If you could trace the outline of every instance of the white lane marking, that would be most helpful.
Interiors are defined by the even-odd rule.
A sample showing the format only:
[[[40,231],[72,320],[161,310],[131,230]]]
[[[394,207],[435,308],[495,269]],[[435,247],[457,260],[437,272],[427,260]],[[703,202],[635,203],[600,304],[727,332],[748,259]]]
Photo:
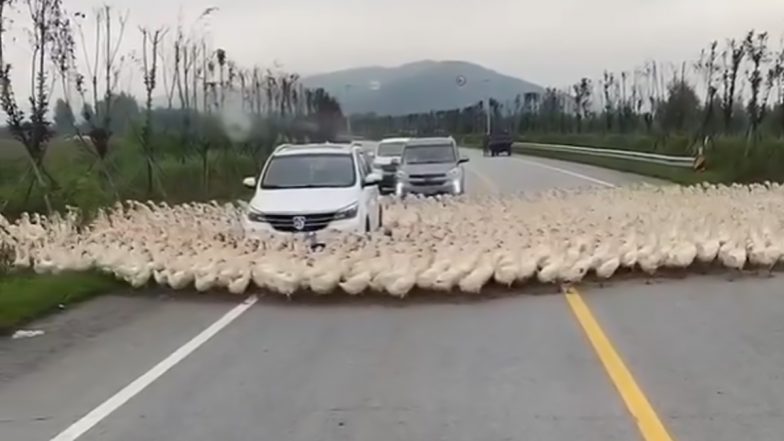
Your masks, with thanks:
[[[136,379],[63,431],[50,440],[52,441],[74,441],[151,384],[170,369],[189,355],[241,315],[257,302],[258,298],[254,295],[249,297],[242,303],[234,307],[223,316],[141,376]]]
[[[533,161],[525,160],[516,156],[512,156],[517,160],[525,163],[531,165],[559,172],[565,174],[569,175],[602,185],[608,187],[613,188],[618,186],[615,184],[595,178],[582,174],[568,170],[552,166],[547,165],[537,162]]]

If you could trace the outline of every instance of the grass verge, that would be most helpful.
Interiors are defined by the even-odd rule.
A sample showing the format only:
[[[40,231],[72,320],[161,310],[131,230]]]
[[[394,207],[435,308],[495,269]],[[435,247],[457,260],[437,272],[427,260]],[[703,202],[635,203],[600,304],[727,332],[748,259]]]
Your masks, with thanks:
[[[672,167],[667,165],[648,163],[618,158],[612,158],[584,155],[560,151],[546,151],[541,149],[527,148],[523,145],[517,145],[514,150],[516,153],[580,163],[657,178],[681,184],[688,185],[704,181],[715,182],[722,181],[721,177],[717,172],[709,171],[699,173],[689,168]]]
[[[660,164],[654,164],[628,160],[620,158],[612,158],[584,155],[560,151],[549,151],[533,148],[527,148],[522,144],[517,143],[513,149],[514,153],[585,164],[657,178],[681,184],[688,185],[706,181],[711,182],[720,182],[724,180],[721,173],[709,170],[699,174],[691,169],[672,167]],[[480,148],[478,145],[464,141],[463,146],[473,148]]]
[[[0,335],[9,333],[21,325],[58,309],[59,304],[67,305],[77,303],[108,292],[121,286],[120,282],[106,275],[89,272],[87,273],[63,273],[55,275],[40,275],[32,273],[21,273],[7,274],[0,276]]]

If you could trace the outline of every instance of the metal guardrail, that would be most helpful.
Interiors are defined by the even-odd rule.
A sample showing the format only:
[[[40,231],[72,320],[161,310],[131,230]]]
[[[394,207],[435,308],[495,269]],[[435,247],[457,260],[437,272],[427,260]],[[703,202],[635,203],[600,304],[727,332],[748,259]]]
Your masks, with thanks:
[[[623,159],[641,162],[660,164],[674,167],[693,168],[695,163],[695,158],[686,156],[670,156],[650,153],[604,148],[581,147],[575,146],[551,144],[531,143],[518,143],[513,146],[533,149],[568,152],[573,153],[594,156]]]

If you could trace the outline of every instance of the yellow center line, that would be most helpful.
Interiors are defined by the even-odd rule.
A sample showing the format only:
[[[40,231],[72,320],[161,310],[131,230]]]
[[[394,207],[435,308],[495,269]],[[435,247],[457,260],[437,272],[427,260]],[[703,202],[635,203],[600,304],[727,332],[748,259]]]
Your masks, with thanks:
[[[567,291],[565,295],[567,301],[607,372],[623,400],[628,410],[632,415],[645,441],[672,441],[671,437],[657,415],[655,411],[630,372],[582,298],[578,291],[572,288]]]

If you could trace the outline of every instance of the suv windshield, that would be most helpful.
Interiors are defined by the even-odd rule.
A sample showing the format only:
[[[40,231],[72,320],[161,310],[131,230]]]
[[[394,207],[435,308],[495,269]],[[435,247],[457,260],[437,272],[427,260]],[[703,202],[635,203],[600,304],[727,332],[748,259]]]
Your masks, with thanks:
[[[383,157],[396,156],[400,156],[404,148],[405,144],[401,142],[383,142],[379,144],[377,151],[377,156]]]
[[[269,163],[261,183],[261,188],[270,189],[299,188],[337,187],[352,187],[356,181],[354,161],[352,155],[344,154],[299,154],[295,155],[276,156],[271,159]]]
[[[407,146],[403,153],[403,162],[409,164],[441,163],[456,162],[455,149],[451,144],[445,144],[441,145],[433,145]]]

